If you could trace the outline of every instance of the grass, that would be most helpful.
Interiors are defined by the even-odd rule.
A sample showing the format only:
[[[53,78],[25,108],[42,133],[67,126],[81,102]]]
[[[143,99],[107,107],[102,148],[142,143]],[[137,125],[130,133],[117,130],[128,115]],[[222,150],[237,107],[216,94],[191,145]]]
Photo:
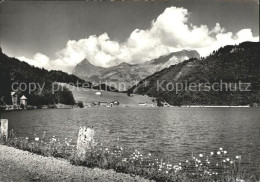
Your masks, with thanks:
[[[62,141],[54,136],[50,139],[47,140],[44,133],[42,137],[35,136],[35,138],[31,139],[24,137],[19,137],[15,136],[14,132],[10,130],[8,139],[2,138],[0,143],[41,155],[46,156],[60,157],[69,160],[72,164],[84,166],[91,168],[112,169],[118,172],[129,174],[133,176],[138,175],[145,178],[161,182],[182,181],[194,181],[192,182],[211,181],[220,182],[224,181],[229,182],[258,181],[259,177],[252,171],[257,168],[251,163],[242,163],[242,156],[237,156],[231,157],[225,149],[221,148],[208,154],[202,153],[198,153],[197,155],[193,155],[188,159],[184,161],[180,161],[178,164],[174,164],[167,160],[160,159],[150,153],[144,153],[141,151],[135,150],[131,152],[118,144],[109,146],[105,146],[101,143],[96,143],[89,151],[83,160],[78,157],[76,150],[76,146],[71,144],[72,140],[64,139]]]

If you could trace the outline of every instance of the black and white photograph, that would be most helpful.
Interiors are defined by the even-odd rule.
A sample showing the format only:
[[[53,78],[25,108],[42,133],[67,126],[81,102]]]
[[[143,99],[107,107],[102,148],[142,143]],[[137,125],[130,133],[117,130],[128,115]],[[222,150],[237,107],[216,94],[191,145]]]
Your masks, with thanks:
[[[259,0],[100,0],[74,1],[70,0],[28,1],[0,0],[0,182],[201,182],[260,182],[260,52],[259,29]]]

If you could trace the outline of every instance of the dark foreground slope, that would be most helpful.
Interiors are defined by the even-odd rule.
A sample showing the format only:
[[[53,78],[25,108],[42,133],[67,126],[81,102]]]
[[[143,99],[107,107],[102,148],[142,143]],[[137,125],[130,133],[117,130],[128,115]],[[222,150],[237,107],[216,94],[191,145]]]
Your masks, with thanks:
[[[260,81],[260,42],[245,42],[235,46],[226,46],[214,52],[208,57],[200,59],[190,59],[181,63],[162,70],[142,80],[138,85],[131,88],[129,92],[140,94],[144,94],[164,100],[173,105],[249,105],[247,104],[257,105],[253,103],[260,103],[259,85]]]

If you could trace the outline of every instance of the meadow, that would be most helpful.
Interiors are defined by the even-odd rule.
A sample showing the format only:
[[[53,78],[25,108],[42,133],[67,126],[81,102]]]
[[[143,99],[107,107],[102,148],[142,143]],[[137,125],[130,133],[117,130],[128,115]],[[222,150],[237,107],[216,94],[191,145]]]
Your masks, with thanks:
[[[35,138],[22,137],[16,136],[14,132],[10,130],[8,139],[2,138],[0,144],[11,146],[23,150],[44,156],[50,156],[69,160],[74,165],[85,166],[91,168],[112,169],[117,172],[129,174],[133,176],[137,175],[148,179],[161,182],[182,181],[191,181],[195,182],[204,181],[210,181],[214,182],[223,181],[231,182],[258,181],[260,176],[257,176],[256,168],[253,163],[245,163],[242,156],[230,156],[228,151],[223,148],[216,149],[216,150],[209,153],[192,153],[190,157],[185,160],[175,164],[166,159],[159,158],[150,153],[145,153],[139,150],[130,151],[125,149],[124,146],[120,145],[120,141],[109,146],[105,145],[102,143],[96,143],[88,152],[84,159],[78,157],[76,148],[71,139],[60,139],[54,136],[48,139],[45,136],[45,131],[41,137],[35,134]]]

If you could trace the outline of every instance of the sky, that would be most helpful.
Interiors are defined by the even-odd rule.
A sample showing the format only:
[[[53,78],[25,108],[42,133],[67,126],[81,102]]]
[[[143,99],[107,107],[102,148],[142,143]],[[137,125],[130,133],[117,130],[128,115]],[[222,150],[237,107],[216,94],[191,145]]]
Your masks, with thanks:
[[[259,41],[259,1],[250,0],[174,0],[172,1],[150,2],[95,2],[73,1],[8,1],[0,3],[0,41],[3,52],[12,57],[15,57],[30,64],[48,69],[62,70],[71,73],[74,67],[84,59],[88,59],[88,61],[97,66],[108,67],[116,65],[122,62],[127,62],[133,64],[144,62],[172,52],[187,49],[193,49],[198,51],[201,56],[206,56],[221,46],[237,44],[244,41]]]

